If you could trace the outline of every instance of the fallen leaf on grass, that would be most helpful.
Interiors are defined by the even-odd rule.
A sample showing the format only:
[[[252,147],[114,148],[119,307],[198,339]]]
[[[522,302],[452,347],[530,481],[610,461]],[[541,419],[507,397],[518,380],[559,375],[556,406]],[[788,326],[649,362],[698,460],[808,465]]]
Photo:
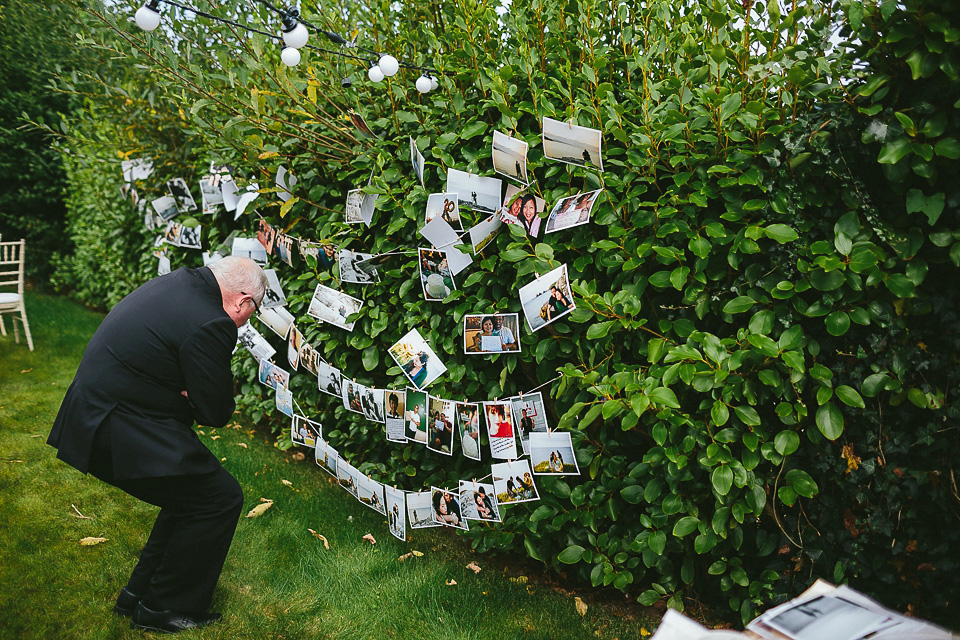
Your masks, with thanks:
[[[322,535],[313,530],[308,528],[308,531],[317,538],[323,542],[325,549],[329,550],[330,546],[326,538]]]
[[[481,571],[481,567],[480,567],[473,562],[469,563],[471,564],[466,565],[466,568],[472,570],[475,574],[480,572]]]
[[[218,435],[212,435],[211,438],[213,440],[219,439],[221,437]]]
[[[93,546],[104,542],[108,540],[108,539],[101,537],[84,537],[79,542],[81,546]]]
[[[585,616],[588,607],[586,603],[579,597],[575,597],[575,606],[578,613],[581,617]]]
[[[528,581],[528,577],[527,576],[519,575],[521,576],[511,577],[510,576],[510,580],[517,583],[524,584]]]
[[[76,513],[75,517],[82,519],[90,519],[90,518],[82,514],[75,506],[76,505],[71,504],[71,506]]]
[[[28,368],[28,369],[21,370],[21,372],[19,373],[23,374],[27,373],[32,372],[32,368]]]
[[[416,550],[412,550],[412,551],[402,555],[397,559],[401,562],[411,557],[423,557],[424,553]]]
[[[457,583],[454,579],[450,579],[446,581],[446,585],[449,586],[453,586],[457,584]]]
[[[236,444],[244,448],[248,448],[248,445],[245,443],[241,442]]]
[[[30,438],[40,438],[45,436],[42,434],[34,434],[36,435],[31,435]]]
[[[376,541],[372,534],[367,533],[369,534],[364,535],[362,539],[365,540],[369,541],[372,545],[376,545]]]
[[[285,479],[281,479],[281,483],[287,486],[293,487],[292,482],[289,481]]]
[[[301,461],[305,459],[305,455],[301,452],[297,451],[299,452],[294,452],[291,456],[293,460],[297,461]]]
[[[245,517],[248,518],[255,518],[261,515],[266,511],[273,505],[273,501],[261,498],[263,502],[250,510]]]

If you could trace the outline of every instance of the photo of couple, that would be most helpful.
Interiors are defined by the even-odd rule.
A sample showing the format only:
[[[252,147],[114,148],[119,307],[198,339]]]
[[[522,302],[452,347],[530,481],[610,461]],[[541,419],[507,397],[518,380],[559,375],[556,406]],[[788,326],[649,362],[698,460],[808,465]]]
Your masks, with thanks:
[[[492,162],[496,172],[518,181],[526,185],[530,182],[527,173],[527,161],[528,143],[518,138],[511,137],[499,131],[495,131],[492,140]]]
[[[507,189],[504,206],[500,211],[500,217],[505,223],[517,225],[523,228],[527,235],[534,239],[540,236],[543,219],[539,216],[545,209],[545,200],[531,193],[523,192],[511,184]]]
[[[493,476],[496,497],[499,504],[526,502],[540,499],[534,483],[529,463],[526,459],[522,459],[492,465],[491,469]]]
[[[556,203],[546,220],[545,233],[550,233],[589,223],[593,206],[603,189],[593,191],[579,194],[562,199]]]
[[[519,330],[518,313],[510,314],[469,314],[464,316],[464,352],[468,354],[491,354],[505,352],[520,352],[520,346],[518,338]]]
[[[522,308],[526,319],[531,330],[536,331],[573,311],[575,307],[572,292],[567,275],[566,265],[562,265],[522,287],[519,292]]]
[[[530,454],[534,475],[579,475],[580,473],[572,445],[571,434],[567,432],[550,432],[548,433],[533,433],[530,437]]]
[[[435,487],[431,487],[431,501],[433,509],[433,521],[438,524],[464,530],[468,529],[467,523],[461,512],[459,501],[455,498],[453,493],[449,490]]]
[[[501,517],[495,495],[494,485],[468,481],[460,481],[459,485],[461,510],[464,518],[468,520],[478,520],[492,522],[501,522]]]
[[[298,414],[293,414],[291,422],[291,440],[294,444],[314,448],[321,436],[322,432],[322,428],[320,424]]]
[[[401,368],[404,374],[414,386],[420,389],[424,389],[446,371],[446,367],[439,359],[416,329],[412,329],[396,343],[389,348],[390,355]]]
[[[427,444],[428,449],[447,455],[452,455],[454,426],[455,420],[455,405],[452,401],[430,396],[428,406],[427,426],[429,426]]]
[[[259,365],[258,376],[260,383],[274,389],[285,388],[289,385],[289,373],[270,362],[266,360],[261,360]]]
[[[368,476],[360,475],[359,482],[358,499],[364,504],[381,514],[386,516],[386,509],[384,493],[384,486],[379,482],[374,480]]]
[[[353,497],[358,498],[359,491],[360,475],[359,471],[347,462],[340,456],[337,462],[337,475],[340,486],[347,490]]]
[[[419,248],[419,262],[420,278],[425,300],[430,301],[441,301],[456,288],[452,273],[449,266],[447,257],[445,252],[440,250]]]

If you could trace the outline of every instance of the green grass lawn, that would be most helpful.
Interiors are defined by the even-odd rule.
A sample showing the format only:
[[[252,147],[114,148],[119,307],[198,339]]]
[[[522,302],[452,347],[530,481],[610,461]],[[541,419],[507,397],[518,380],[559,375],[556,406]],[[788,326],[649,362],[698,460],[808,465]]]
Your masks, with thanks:
[[[521,577],[523,563],[476,555],[452,531],[416,530],[405,544],[388,533],[385,519],[331,483],[305,448],[306,460],[296,462],[250,428],[206,429],[202,438],[244,488],[245,512],[265,498],[274,500],[273,507],[257,519],[241,519],[212,607],[226,614],[221,624],[185,635],[198,638],[328,638],[487,639],[644,638],[655,624],[610,605],[595,604],[588,593],[579,594],[590,604],[584,617],[577,612],[572,593],[555,590],[534,575]],[[28,312],[36,348],[32,353],[10,336],[0,338],[0,541],[0,638],[128,638],[142,635],[109,610],[132,569],[157,510],[60,462],[44,441],[87,342],[103,317],[62,298],[29,294]],[[81,546],[78,541],[87,536],[108,538],[97,546]],[[329,539],[329,550],[307,530],[312,529]],[[413,549],[424,553],[401,562],[397,558]],[[482,567],[478,574],[465,567],[471,561]],[[376,538],[375,546],[362,539],[368,532]]]

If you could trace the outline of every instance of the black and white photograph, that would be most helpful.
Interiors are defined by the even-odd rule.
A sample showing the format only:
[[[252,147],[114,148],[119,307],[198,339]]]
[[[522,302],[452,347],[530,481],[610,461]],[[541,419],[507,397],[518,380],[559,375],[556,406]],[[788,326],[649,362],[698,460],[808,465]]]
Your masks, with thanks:
[[[462,232],[463,228],[462,221],[460,217],[457,197],[457,193],[434,193],[429,195],[426,204],[425,223],[431,222],[435,217],[439,216],[444,220],[453,228],[458,231]]]
[[[486,355],[508,352],[517,352],[521,351],[519,339],[519,319],[516,313],[507,314],[468,314],[463,317],[464,353]]]
[[[282,165],[278,167],[275,177],[275,184],[277,188],[277,194],[280,199],[285,202],[293,196],[292,191],[299,180]]]
[[[489,443],[492,457],[500,459],[513,459],[518,457],[515,436],[515,426],[512,419],[511,407],[509,402],[492,401],[483,403]]]
[[[276,234],[276,230],[263,218],[259,218],[257,221],[257,239],[265,249],[268,255],[272,255],[274,250]]]
[[[157,271],[158,275],[163,275],[171,273],[171,263],[169,257],[164,254],[161,254],[157,256],[158,258],[158,267]]]
[[[266,264],[268,259],[266,251],[262,244],[255,238],[235,237],[231,244],[231,255],[245,257],[253,260],[262,266]]]
[[[181,224],[172,220],[166,224],[163,236],[163,242],[172,246],[179,246],[181,232],[183,228]]]
[[[353,497],[358,498],[359,491],[360,473],[340,455],[337,462],[337,475],[340,486],[349,492]]]
[[[176,199],[171,196],[162,196],[151,201],[151,206],[160,218],[164,221],[168,221],[177,216],[179,212]]]
[[[293,398],[292,391],[286,387],[279,387],[275,389],[275,406],[277,410],[286,415],[291,417],[294,415],[293,406]]]
[[[264,337],[248,322],[238,329],[238,346],[242,346],[248,350],[254,357],[258,361],[265,360],[269,360],[275,355],[276,351]]]
[[[827,638],[834,640],[857,640],[896,623],[897,619],[889,615],[868,609],[843,598],[828,594],[807,600],[781,610],[775,615],[762,617],[765,624],[795,640],[820,640]]]
[[[446,193],[456,193],[460,207],[467,207],[481,214],[494,214],[501,205],[502,180],[500,178],[484,177],[451,168],[447,170]]]
[[[382,515],[386,515],[386,508],[384,492],[384,486],[379,482],[367,476],[360,476],[358,496],[360,502],[373,509]]]
[[[303,338],[301,333],[300,352],[298,360],[299,366],[312,375],[316,377],[318,374],[319,353]]]
[[[121,168],[123,173],[123,177],[126,182],[132,182],[136,180],[144,180],[150,177],[153,172],[153,160],[146,158],[135,158],[121,161]]]
[[[513,419],[520,437],[523,454],[529,455],[529,440],[531,432],[546,433],[548,429],[547,417],[541,392],[534,392],[510,398]]]
[[[348,191],[346,200],[345,223],[352,224],[362,223],[368,226],[371,224],[378,194],[366,194],[360,188]]]
[[[531,433],[529,439],[529,449],[530,461],[535,475],[579,475],[580,471],[576,460],[570,432],[552,432],[543,433]]]
[[[499,215],[492,215],[470,228],[469,233],[470,240],[475,252],[479,254],[496,236],[501,230],[503,223]]]
[[[423,444],[427,442],[428,423],[427,416],[428,402],[429,398],[428,394],[422,391],[408,388],[406,391],[406,398],[407,406],[404,414],[406,426],[406,434],[407,440]]]
[[[362,398],[367,388],[363,385],[354,381],[348,380],[344,380],[342,384],[342,399],[344,408],[352,412],[363,414],[363,407]]]
[[[169,180],[166,184],[170,195],[175,198],[177,208],[180,213],[185,213],[197,210],[197,205],[188,187],[186,181],[181,177]]]
[[[562,265],[520,288],[519,292],[521,305],[529,327],[532,331],[536,331],[573,311],[576,307],[567,273],[566,265]]]
[[[379,276],[374,259],[376,254],[362,253],[347,249],[342,249],[338,255],[338,261],[340,265],[340,279],[344,282],[359,284],[366,284],[379,282]]]
[[[428,344],[419,333],[417,329],[412,329],[405,335],[389,348],[390,355],[402,369],[404,374],[417,389],[424,389],[446,371],[446,367]]]
[[[258,315],[258,319],[283,339],[286,339],[290,329],[294,321],[294,317],[290,313],[284,306],[270,308],[261,308]]]
[[[475,460],[481,460],[480,445],[480,407],[477,403],[465,402],[456,402],[457,426],[457,432],[459,436],[461,453],[466,457]]]
[[[518,138],[511,137],[499,131],[494,131],[492,145],[492,160],[495,171],[525,185],[530,183],[527,172],[527,161],[528,143]]]
[[[520,459],[491,465],[496,498],[499,505],[539,500],[538,492],[534,482],[528,459]]]
[[[274,252],[277,258],[289,266],[293,267],[293,258],[294,254],[293,247],[295,240],[292,236],[277,232],[275,240]]]
[[[444,488],[431,487],[431,503],[433,510],[434,523],[463,530],[468,530],[467,520],[463,517],[461,510],[457,491]]]
[[[199,184],[201,195],[201,212],[204,214],[210,214],[214,212],[219,204],[223,204],[223,194],[219,182],[213,182],[213,176],[208,175],[200,179]]]
[[[311,420],[304,416],[295,413],[291,422],[291,441],[295,444],[315,448],[322,435],[322,427],[320,423]]]
[[[318,390],[324,393],[338,397],[342,397],[342,376],[341,371],[327,362],[322,360],[318,360],[317,365],[317,370]]]
[[[202,229],[199,225],[193,226],[182,225],[179,241],[179,246],[183,248],[198,249],[202,249],[201,236]]]
[[[425,301],[441,301],[453,291],[456,287],[446,253],[440,250],[420,248],[418,253],[420,278]]]
[[[406,541],[406,504],[404,492],[395,488],[388,486],[384,486],[385,494],[388,525],[391,534],[402,541]]]
[[[545,227],[545,233],[551,233],[589,223],[593,206],[602,189],[577,194],[560,200],[554,206],[546,220]]]
[[[261,360],[259,364],[258,375],[259,382],[271,388],[276,389],[282,387],[287,387],[289,382],[289,373],[267,360]]]
[[[495,490],[492,484],[460,480],[459,489],[461,512],[465,519],[492,522],[502,522],[495,494]]]
[[[541,235],[543,219],[541,215],[545,210],[545,201],[532,193],[526,192],[518,192],[511,197],[500,214],[504,222],[517,225],[524,229],[525,233],[532,238],[537,238]]]
[[[384,390],[366,387],[361,397],[362,411],[365,417],[371,421],[383,424],[385,421],[383,413],[384,394]]]
[[[360,132],[362,136],[370,138],[379,138],[370,128],[363,117],[363,116],[356,112],[351,110],[349,113],[349,119],[356,129]]]
[[[544,117],[542,139],[545,158],[551,159],[580,166],[591,166],[603,171],[601,152],[602,134],[600,130],[575,125]]]
[[[419,150],[412,135],[409,139],[411,163],[414,173],[422,187],[425,187],[424,174],[424,157]]]
[[[287,344],[288,348],[287,353],[287,358],[292,371],[297,371],[300,360],[303,337],[302,333],[298,330],[294,323],[289,330]]]
[[[432,494],[429,490],[428,491],[412,492],[406,494],[406,500],[408,520],[411,529],[425,528],[442,526],[433,520],[433,515]]]
[[[355,313],[359,312],[363,305],[363,301],[333,289],[322,284],[318,284],[312,297],[307,313],[313,317],[349,331],[353,330],[355,321],[348,322],[348,317]]]
[[[406,392],[402,390],[387,389],[385,393],[384,405],[385,409],[385,421],[386,437],[388,441],[403,443],[407,441],[407,437],[405,433],[406,425],[405,413],[406,411]]]
[[[286,298],[281,286],[276,270],[272,269],[264,269],[263,272],[266,277],[268,285],[260,305],[262,309],[271,309],[286,305]]]
[[[455,402],[430,395],[428,402],[427,425],[427,448],[436,452],[446,455],[453,455],[454,430],[456,419]]]
[[[337,263],[338,249],[336,245],[328,243],[307,242],[301,240],[299,243],[301,257],[310,264],[308,258],[312,258],[316,263],[316,268],[321,271],[328,271]]]
[[[321,439],[318,439],[315,448],[315,462],[324,470],[333,476],[337,478],[337,464],[338,454],[336,450],[331,447],[328,443]]]

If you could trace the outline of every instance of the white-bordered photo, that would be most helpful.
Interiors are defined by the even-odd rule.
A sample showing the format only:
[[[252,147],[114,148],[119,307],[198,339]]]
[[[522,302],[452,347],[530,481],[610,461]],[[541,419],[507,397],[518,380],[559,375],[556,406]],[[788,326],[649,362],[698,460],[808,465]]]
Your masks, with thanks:
[[[503,223],[499,215],[492,215],[470,228],[469,233],[470,240],[475,252],[480,253],[496,236],[501,230]]]
[[[441,526],[439,523],[434,522],[433,518],[432,493],[429,491],[421,491],[419,492],[410,492],[406,494],[406,500],[408,520],[411,529],[425,528]]]
[[[153,172],[153,163],[152,159],[146,158],[134,158],[121,161],[121,168],[123,173],[123,177],[126,182],[132,182],[136,180],[144,180],[150,177]]]
[[[174,197],[179,212],[184,213],[197,210],[197,206],[186,182],[181,176],[170,180],[166,184],[170,195]]]
[[[385,421],[383,413],[384,394],[384,390],[374,388],[366,387],[361,397],[362,411],[365,417],[371,421],[383,424]]]
[[[529,440],[531,432],[544,433],[548,431],[548,426],[546,412],[541,392],[534,392],[510,398],[512,414],[521,442],[522,450],[524,455],[529,455]]]
[[[220,186],[221,193],[225,210],[229,212],[236,212],[239,201],[239,187],[231,176],[230,178],[221,181]]]
[[[566,265],[562,265],[520,288],[519,292],[521,304],[525,317],[531,330],[536,331],[573,311],[576,307],[567,273]]]
[[[404,416],[406,427],[405,435],[409,441],[425,444],[427,440],[428,424],[427,417],[428,403],[429,395],[425,392],[415,389],[407,388],[406,393],[406,398],[407,404]]]
[[[313,421],[306,417],[295,413],[292,417],[291,424],[291,441],[295,444],[313,448],[317,446],[317,443],[322,436],[322,427],[320,423]]]
[[[484,177],[451,168],[447,170],[446,193],[456,193],[460,207],[467,207],[479,213],[493,214],[499,209],[501,202],[502,180],[498,178]]]
[[[580,166],[590,165],[603,171],[601,152],[602,134],[600,130],[575,125],[544,117],[542,139],[545,157],[563,162]]]
[[[543,223],[541,215],[545,210],[546,203],[543,199],[530,192],[517,192],[509,196],[500,214],[504,222],[517,225],[524,229],[525,233],[532,238],[538,238],[541,234]]]
[[[264,269],[263,272],[266,277],[268,286],[267,287],[260,305],[262,309],[270,309],[286,305],[286,298],[281,286],[276,270],[272,269]]]
[[[417,329],[412,329],[388,349],[391,356],[401,368],[404,374],[417,389],[424,389],[446,371],[446,367],[419,333]]]
[[[459,491],[461,512],[466,520],[477,520],[489,522],[502,522],[499,511],[499,507],[496,500],[495,489],[492,484],[460,480],[459,485]]]
[[[375,203],[379,196],[378,194],[366,194],[360,189],[354,189],[347,192],[345,219],[346,224],[353,224],[362,223],[368,226],[371,224],[375,208]]]
[[[406,541],[406,504],[404,492],[393,487],[384,485],[388,525],[391,534],[402,541]]]
[[[151,201],[151,205],[152,207],[159,217],[166,221],[170,220],[178,214],[177,202],[175,198],[171,196],[162,196]]]
[[[276,231],[273,226],[268,223],[265,219],[259,218],[257,221],[257,239],[264,248],[268,255],[272,255],[274,248],[276,236]]]
[[[487,355],[508,352],[517,352],[521,351],[519,339],[519,317],[515,312],[505,314],[468,314],[463,317],[464,353],[469,354],[476,354]]]
[[[363,407],[362,400],[363,394],[367,388],[366,386],[351,380],[344,380],[342,386],[342,399],[344,408],[352,412],[363,414]]]
[[[350,493],[353,497],[358,498],[359,488],[359,484],[361,475],[358,470],[346,461],[342,456],[338,456],[337,465],[337,476],[340,486]]]
[[[298,362],[299,366],[309,373],[316,377],[318,374],[317,366],[319,361],[319,353],[303,338],[301,333],[300,348]]]
[[[420,248],[418,251],[420,278],[425,301],[441,301],[454,290],[456,286],[446,253],[440,250]]]
[[[209,266],[216,263],[224,257],[221,253],[217,251],[212,252],[207,251],[203,251],[201,255],[203,262],[203,266]]]
[[[384,494],[384,486],[379,482],[367,476],[360,476],[358,496],[360,502],[373,509],[382,515],[386,515],[386,502]]]
[[[535,475],[579,475],[580,471],[577,463],[570,433],[553,431],[544,433],[534,432],[529,435],[529,449],[530,461]]]
[[[182,225],[179,241],[179,246],[183,248],[198,249],[202,249],[201,239],[202,227],[198,225],[192,226]]]
[[[294,415],[293,404],[293,395],[291,390],[285,387],[276,388],[275,395],[275,406],[277,410],[286,415],[291,417]]]
[[[363,301],[333,289],[322,284],[318,284],[312,297],[307,313],[311,316],[349,331],[353,330],[355,322],[348,322],[347,318],[361,309],[363,305]]]
[[[492,401],[482,403],[487,427],[489,444],[492,457],[500,459],[513,459],[518,457],[515,438],[515,427],[513,423],[510,402]]]
[[[223,195],[219,180],[214,176],[209,174],[200,179],[199,184],[201,193],[202,209],[203,213],[209,213],[215,210],[216,205],[224,204]]]
[[[316,262],[316,269],[322,271],[330,271],[333,266],[337,263],[338,253],[338,248],[335,244],[328,243],[310,242],[301,240],[299,243],[299,248],[301,256],[306,261],[309,256]]]
[[[293,250],[294,238],[286,234],[278,232],[275,239],[274,252],[278,259],[292,267],[294,252]]]
[[[281,306],[272,308],[261,308],[258,315],[258,319],[283,339],[286,339],[290,328],[293,324],[294,318],[286,308]]]
[[[259,183],[253,183],[246,186],[244,190],[239,192],[240,194],[237,198],[236,203],[235,216],[235,220],[245,213],[248,206],[252,204],[259,196]]]
[[[407,442],[405,413],[406,411],[406,394],[404,390],[389,389],[385,391],[384,399],[385,421],[386,437],[388,441],[402,443]]]
[[[340,279],[344,282],[360,284],[365,284],[379,282],[379,274],[374,263],[370,260],[376,257],[375,254],[362,253],[347,249],[339,250],[338,259],[340,266]]]
[[[499,505],[539,500],[539,496],[533,478],[528,460],[520,459],[491,465],[496,498]]]
[[[342,375],[339,369],[322,360],[318,360],[317,365],[317,370],[318,390],[324,393],[338,397],[342,397]]]
[[[276,351],[264,337],[248,322],[238,329],[238,346],[242,346],[248,350],[254,357],[258,361],[265,360],[269,360],[275,355]]]
[[[288,337],[287,344],[288,348],[287,353],[287,359],[292,371],[296,371],[300,362],[301,348],[303,341],[302,333],[297,329],[295,325],[292,325],[288,333]]]
[[[165,275],[171,272],[171,268],[172,266],[169,257],[164,254],[157,255],[158,259],[158,267],[157,271],[158,275]]]
[[[428,429],[427,448],[436,452],[446,455],[453,455],[454,427],[456,420],[455,405],[453,401],[440,398],[430,395],[428,402],[427,425]]]
[[[873,611],[851,601],[832,594],[826,594],[809,599],[783,609],[771,616],[763,615],[763,623],[794,640],[821,640],[825,638],[840,640],[858,640],[899,622],[894,616],[878,611]]]
[[[480,407],[478,403],[464,402],[456,402],[457,430],[460,441],[460,450],[465,457],[475,460],[481,460],[480,445]]]
[[[411,164],[414,174],[423,188],[425,186],[424,175],[424,157],[419,150],[412,135],[409,139]]]
[[[231,255],[249,258],[262,266],[267,264],[268,257],[265,249],[261,243],[256,238],[236,237],[232,240],[231,249]]]
[[[518,138],[511,137],[499,131],[494,131],[492,145],[492,160],[495,172],[499,173],[526,185],[530,182],[527,172],[527,161],[528,143]]]
[[[331,447],[328,443],[318,438],[315,449],[315,463],[332,476],[337,477],[337,461],[339,456],[336,450]]]
[[[285,202],[293,197],[292,190],[299,180],[282,165],[280,165],[277,170],[275,177],[275,184],[277,188],[277,194],[280,199]]]
[[[550,233],[590,223],[592,209],[602,189],[592,191],[578,194],[559,200],[554,206],[546,220],[545,233]]]
[[[454,277],[461,272],[473,262],[473,255],[468,251],[463,251],[457,247],[465,243],[461,239],[462,233],[458,233],[447,221],[442,218],[436,217],[419,230],[420,235],[427,239],[435,249],[444,251],[450,271]]]
[[[172,246],[179,246],[181,232],[182,230],[182,225],[176,221],[170,220],[165,227],[163,237],[163,242]]]
[[[463,516],[460,507],[458,492],[444,488],[431,487],[431,503],[433,510],[433,518],[434,522],[440,525],[465,530],[469,528],[466,520]]]
[[[425,213],[425,223],[431,222],[435,217],[439,216],[444,220],[453,228],[461,232],[463,231],[462,221],[460,217],[458,201],[456,193],[433,193],[428,196]]]
[[[287,387],[289,383],[289,373],[271,362],[262,359],[259,364],[258,375],[259,382],[275,390],[281,388]]]

